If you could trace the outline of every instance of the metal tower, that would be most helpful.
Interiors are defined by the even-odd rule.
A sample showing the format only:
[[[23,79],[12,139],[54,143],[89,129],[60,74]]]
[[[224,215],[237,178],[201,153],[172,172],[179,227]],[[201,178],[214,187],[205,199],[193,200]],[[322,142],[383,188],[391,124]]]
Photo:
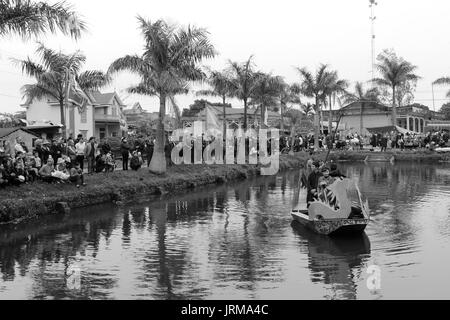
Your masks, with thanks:
[[[375,67],[375,38],[376,40],[375,31],[375,22],[376,18],[375,13],[375,7],[378,3],[374,0],[369,0],[370,4],[369,6],[371,11],[370,22],[371,20],[371,55],[372,61],[371,59],[372,65],[371,69],[372,77],[372,81],[375,77],[374,71]]]

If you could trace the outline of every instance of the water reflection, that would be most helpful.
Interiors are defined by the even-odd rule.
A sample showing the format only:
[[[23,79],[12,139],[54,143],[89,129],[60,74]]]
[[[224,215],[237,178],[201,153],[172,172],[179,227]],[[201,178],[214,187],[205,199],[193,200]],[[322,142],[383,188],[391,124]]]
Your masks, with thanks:
[[[357,292],[356,279],[362,278],[361,277],[367,262],[370,258],[370,241],[368,237],[365,233],[359,236],[348,238],[332,238],[316,234],[306,228],[302,225],[296,222],[292,222],[292,226],[294,230],[301,238],[301,245],[306,240],[308,249],[309,267],[311,274],[311,281],[326,284],[331,293],[324,296],[328,299],[340,299],[353,300],[357,298]]]
[[[382,298],[415,298],[420,292],[422,298],[444,298],[449,296],[450,280],[436,275],[444,273],[450,247],[450,170],[447,166],[370,164],[342,165],[342,172],[358,181],[362,191],[369,199],[373,220],[367,230],[367,236],[349,241],[333,240],[316,235],[299,227],[292,230],[290,212],[298,179],[298,172],[290,171],[275,177],[265,177],[245,182],[206,188],[168,198],[141,199],[121,208],[110,205],[93,207],[68,216],[47,217],[21,226],[0,226],[0,298],[21,299],[269,299],[375,299],[365,288],[365,270],[369,264],[378,264],[383,270]],[[66,284],[67,271],[73,264],[81,267],[81,290],[68,290]],[[432,285],[433,291],[427,292],[427,285]]]

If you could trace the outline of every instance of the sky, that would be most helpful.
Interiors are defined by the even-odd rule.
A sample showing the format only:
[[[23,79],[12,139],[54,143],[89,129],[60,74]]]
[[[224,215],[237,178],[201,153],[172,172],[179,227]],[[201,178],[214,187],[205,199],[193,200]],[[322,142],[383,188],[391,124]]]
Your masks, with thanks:
[[[145,0],[68,0],[87,22],[89,30],[78,42],[64,36],[50,34],[39,40],[49,47],[69,53],[80,49],[87,57],[84,70],[106,70],[114,60],[127,54],[141,54],[144,44],[136,18],[138,14],[152,21],[163,19],[183,26],[190,25],[206,28],[219,55],[213,59],[204,61],[203,65],[216,69],[225,68],[229,60],[242,62],[254,55],[257,69],[284,77],[287,82],[292,83],[301,81],[295,67],[306,67],[313,71],[322,63],[329,64],[331,68],[337,70],[341,78],[349,80],[352,84],[357,81],[367,82],[371,77],[371,28],[369,0],[279,0],[275,1],[231,0],[226,1],[206,0],[167,0],[163,1]],[[417,73],[422,77],[417,86],[416,101],[437,110],[449,100],[444,97],[450,87],[435,87],[435,103],[433,108],[432,82],[441,76],[450,76],[450,2],[446,0],[423,1],[415,0],[379,0],[375,12],[376,53],[393,48],[398,55],[418,66]],[[0,38],[0,112],[14,112],[22,110],[21,86],[34,81],[22,75],[20,69],[11,63],[10,58],[24,59],[28,56],[35,60],[36,40],[24,41],[15,36]],[[158,99],[126,94],[126,88],[139,82],[138,76],[126,72],[116,75],[110,87],[101,90],[105,92],[116,90],[129,107],[138,102],[148,111],[158,111]],[[191,94],[177,97],[178,106],[186,109],[197,97]],[[235,100],[232,107],[242,107],[240,102]],[[207,98],[211,101],[219,102],[220,98]]]

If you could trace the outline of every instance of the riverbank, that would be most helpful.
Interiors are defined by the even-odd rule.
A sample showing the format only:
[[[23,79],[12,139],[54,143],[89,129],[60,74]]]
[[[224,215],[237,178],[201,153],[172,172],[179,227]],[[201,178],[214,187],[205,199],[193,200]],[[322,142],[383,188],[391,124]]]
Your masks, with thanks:
[[[119,203],[137,196],[142,197],[172,193],[183,190],[193,189],[198,186],[226,183],[228,181],[237,181],[260,175],[260,167],[251,165],[182,165],[169,167],[165,175],[160,176],[149,173],[148,169],[144,168],[137,172],[131,171],[119,171],[107,174],[86,175],[87,186],[77,189],[71,184],[54,184],[38,183],[28,184],[17,187],[10,187],[0,190],[0,224],[17,223],[50,214],[67,213],[74,208],[81,208],[104,203],[112,202]],[[450,160],[448,154],[440,154],[423,151],[391,151],[383,154],[389,156],[394,156],[397,162],[407,161],[412,162],[436,163]],[[378,152],[358,151],[337,151],[330,154],[329,160],[356,162],[365,160],[368,155],[382,154]],[[292,168],[300,168],[310,156],[306,153],[298,153],[294,155],[280,155],[280,171]],[[327,152],[322,152],[314,155],[315,159],[325,160]]]
[[[387,158],[395,157],[395,161],[402,162],[418,162],[431,163],[446,162],[450,162],[450,153],[437,153],[432,151],[426,150],[403,150],[405,151],[397,150],[392,150],[385,152],[371,152],[366,150],[358,151],[336,151],[331,153],[330,159],[336,161],[363,161],[369,156],[378,156],[383,155]]]
[[[260,175],[260,167],[252,165],[182,165],[169,167],[167,173],[162,176],[151,174],[146,167],[137,172],[131,171],[119,171],[107,174],[103,173],[85,176],[85,181],[88,185],[77,190],[73,184],[57,184],[35,183],[22,185],[18,187],[10,187],[0,190],[0,224],[17,223],[50,214],[67,213],[74,208],[80,208],[103,203],[114,202],[119,203],[137,196],[141,197],[172,193],[183,190],[192,189],[198,186],[224,183],[228,181],[237,181]],[[307,154],[302,153],[294,156],[284,154],[280,158],[280,171],[292,168],[299,168],[307,160]]]

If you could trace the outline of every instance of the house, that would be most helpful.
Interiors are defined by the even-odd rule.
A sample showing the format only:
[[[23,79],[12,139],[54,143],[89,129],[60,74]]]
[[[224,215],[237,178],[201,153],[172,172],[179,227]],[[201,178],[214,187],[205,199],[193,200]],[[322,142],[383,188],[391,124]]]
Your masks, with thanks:
[[[69,93],[68,104],[64,106],[64,115],[66,126],[67,137],[75,137],[80,133],[86,138],[95,136],[99,138],[110,137],[119,137],[125,135],[127,130],[126,120],[122,110],[125,106],[116,92],[108,93],[103,94],[97,91],[91,92],[82,92],[83,96],[74,90]],[[46,98],[29,100],[22,106],[26,108],[26,115],[29,126],[31,130],[36,131],[39,126],[41,130],[50,129],[50,131],[45,133],[53,136],[62,134],[62,129],[55,133],[52,127],[45,128],[49,123],[53,126],[61,126],[62,121],[60,103],[51,97],[44,97]]]
[[[138,102],[134,104],[132,108],[123,110],[129,129],[133,129],[139,126],[140,123],[152,123],[158,119],[159,118],[159,114],[160,113],[156,112],[151,113],[143,109],[139,102]]]
[[[339,122],[339,114],[342,114],[339,127],[340,129],[360,134],[367,134],[368,129],[392,126],[392,107],[386,106],[378,103],[370,102],[367,103],[355,102],[344,107],[339,111],[333,111],[332,122]],[[397,126],[415,133],[422,134],[426,132],[429,125],[436,121],[443,121],[446,117],[442,113],[430,111],[428,107],[420,104],[414,104],[409,106],[397,107]],[[324,109],[323,114],[325,123],[328,122],[329,111]]]
[[[29,151],[33,150],[34,146],[34,142],[40,137],[29,130],[25,129],[22,127],[16,127],[14,128],[0,128],[0,149],[4,149],[7,142],[9,142],[11,149],[12,155],[15,156],[14,147],[16,143],[16,138],[20,137],[25,144]]]
[[[102,94],[97,91],[90,93],[93,98],[94,103],[94,124],[95,122],[94,136],[95,136],[101,139],[108,137],[121,137],[126,135],[127,131],[127,125],[126,118],[123,112],[123,108],[126,107],[116,92]]]

